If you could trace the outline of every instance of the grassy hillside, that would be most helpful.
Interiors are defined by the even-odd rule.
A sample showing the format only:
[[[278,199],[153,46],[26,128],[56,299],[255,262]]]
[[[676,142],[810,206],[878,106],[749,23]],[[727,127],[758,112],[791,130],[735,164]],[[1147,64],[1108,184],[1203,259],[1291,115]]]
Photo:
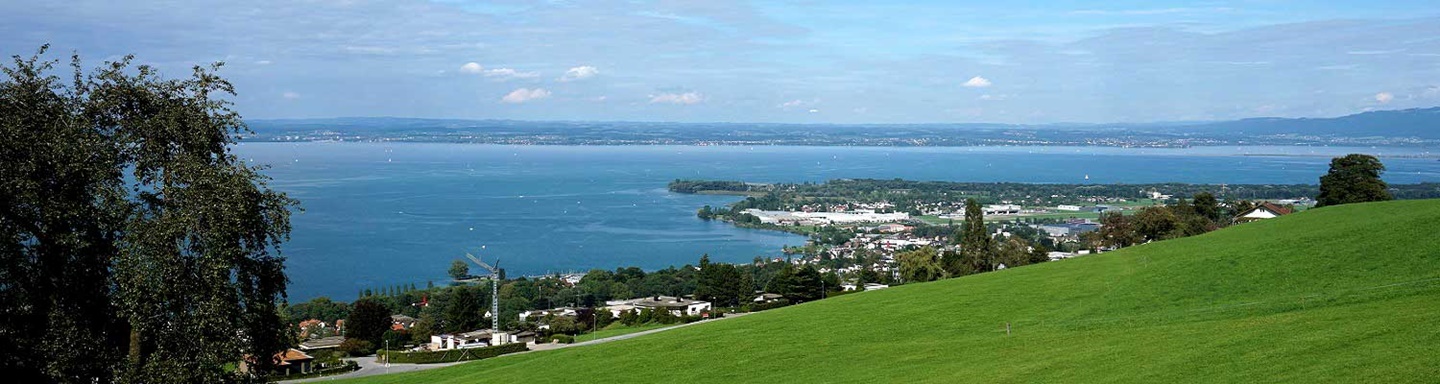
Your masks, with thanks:
[[[587,382],[1279,382],[1428,382],[1440,377],[1440,199],[1337,206],[1239,226],[1201,236],[1129,248],[1117,252],[961,278],[857,294],[606,344],[504,357],[435,370],[362,379],[363,383]]]

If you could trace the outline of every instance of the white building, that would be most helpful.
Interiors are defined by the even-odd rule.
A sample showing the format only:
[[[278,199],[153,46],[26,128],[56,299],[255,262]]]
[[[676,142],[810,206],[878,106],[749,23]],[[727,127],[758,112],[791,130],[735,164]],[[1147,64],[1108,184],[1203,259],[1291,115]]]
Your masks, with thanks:
[[[748,209],[742,212],[758,217],[762,223],[775,224],[785,224],[789,223],[802,224],[835,224],[877,222],[890,222],[907,220],[911,218],[908,213],[876,213],[872,210],[862,210],[842,212],[803,212],[781,211],[766,211],[755,209]]]
[[[688,315],[693,316],[712,309],[712,303],[705,301],[693,300],[684,298],[665,296],[654,296],[654,297],[635,299],[628,304],[640,309],[663,310],[668,310],[673,314],[677,316],[684,316]]]
[[[431,335],[430,350],[447,350],[485,347],[490,345],[494,341],[492,336],[493,332],[488,329],[474,331],[456,334],[449,334]]]
[[[534,310],[522,312],[518,315],[520,321],[535,321],[549,315],[571,317],[579,316],[576,308],[564,307],[557,308],[544,310]]]
[[[1078,205],[1058,205],[1055,210],[1064,211],[1080,211],[1081,207]]]
[[[1010,215],[1019,214],[1023,208],[1019,205],[1011,204],[1000,204],[996,205],[987,205],[982,208],[983,215]]]
[[[1292,213],[1292,209],[1272,203],[1267,202],[1263,202],[1253,208],[1243,212],[1236,216],[1236,221],[1248,221],[1268,219],[1273,218]]]

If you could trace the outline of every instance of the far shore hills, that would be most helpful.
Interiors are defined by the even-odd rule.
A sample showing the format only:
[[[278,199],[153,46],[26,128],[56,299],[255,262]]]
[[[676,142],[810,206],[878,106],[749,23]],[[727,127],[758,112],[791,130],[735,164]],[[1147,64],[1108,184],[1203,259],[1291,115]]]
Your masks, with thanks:
[[[1440,148],[1440,107],[1418,109],[1375,111],[1330,118],[1257,118],[1212,122],[1119,123],[1109,124],[1064,123],[1031,125],[982,123],[904,124],[809,124],[538,121],[438,119],[379,117],[249,120],[248,125],[255,133],[243,135],[246,142],[299,142],[322,141],[456,143],[531,145],[735,145],[908,147],[1015,146],[1090,146],[1136,148],[1182,148],[1212,146],[1330,146]],[[1254,156],[1304,156],[1266,153]]]

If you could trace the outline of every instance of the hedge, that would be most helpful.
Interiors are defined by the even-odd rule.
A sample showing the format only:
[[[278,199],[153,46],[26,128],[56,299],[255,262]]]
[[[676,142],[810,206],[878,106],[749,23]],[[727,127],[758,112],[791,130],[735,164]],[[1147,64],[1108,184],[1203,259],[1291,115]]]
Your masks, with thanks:
[[[574,337],[569,335],[561,334],[555,334],[550,336],[545,339],[548,342],[557,342],[565,344],[569,344],[574,343]]]
[[[786,299],[780,299],[775,301],[766,303],[761,303],[747,304],[741,309],[753,312],[758,312],[771,309],[783,307],[791,305],[790,301]]]
[[[525,343],[514,343],[496,346],[476,348],[467,348],[451,350],[424,352],[409,352],[379,351],[376,355],[383,356],[389,356],[391,363],[425,364],[442,363],[490,358],[511,353],[529,351]]]
[[[317,369],[307,373],[299,374],[286,375],[271,377],[270,380],[281,381],[296,380],[300,379],[320,377],[344,373],[360,369],[358,364],[352,361],[343,361],[339,365],[325,368]]]

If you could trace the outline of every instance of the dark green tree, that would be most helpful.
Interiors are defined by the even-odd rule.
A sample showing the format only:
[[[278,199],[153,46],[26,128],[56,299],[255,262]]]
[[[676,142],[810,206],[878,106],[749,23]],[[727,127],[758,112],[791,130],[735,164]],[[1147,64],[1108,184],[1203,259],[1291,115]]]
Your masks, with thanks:
[[[465,262],[461,260],[454,260],[448,270],[448,273],[451,278],[455,280],[462,280],[467,278],[470,276],[469,269],[469,265]]]
[[[318,319],[327,323],[332,323],[336,320],[348,317],[350,306],[346,303],[333,301],[328,297],[322,296],[303,303],[287,306],[285,312],[290,322],[297,322],[312,319]]]
[[[940,260],[935,249],[930,247],[926,247],[916,250],[898,253],[895,258],[899,264],[901,278],[907,283],[914,283],[932,281],[947,277],[947,272],[942,268]]]
[[[716,298],[723,289],[722,283],[719,279],[717,265],[711,263],[707,254],[702,254],[698,264],[699,269],[697,276],[696,288],[693,293],[697,299],[714,302],[718,303]]]
[[[50,73],[56,61],[42,61],[46,46],[37,55],[0,67],[0,156],[0,306],[3,310],[0,343],[9,349],[0,367],[8,382],[231,382],[249,380],[223,368],[247,355],[269,356],[284,349],[289,338],[280,311],[287,282],[278,245],[289,237],[289,211],[296,201],[269,189],[264,176],[229,152],[240,134],[249,131],[226,99],[234,94],[232,85],[213,73],[221,66],[195,67],[189,79],[165,80],[151,66],[132,66],[128,56],[87,73],[77,56],[71,59],[73,74],[64,81]],[[259,359],[253,368],[262,375],[274,365],[269,359]]]
[[[1134,218],[1135,233],[1145,241],[1153,241],[1176,237],[1176,230],[1180,228],[1180,220],[1170,207],[1158,206],[1150,206],[1142,209]]]
[[[1320,178],[1320,192],[1316,199],[1318,207],[1352,203],[1393,200],[1387,185],[1381,178],[1381,174],[1386,170],[1384,166],[1376,157],[1362,154],[1351,154],[1332,159],[1328,173]]]
[[[390,310],[376,299],[366,298],[354,302],[349,316],[346,320],[346,337],[367,341],[374,345],[379,345],[382,335],[391,328],[392,323],[390,318],[391,314]]]
[[[444,330],[448,332],[466,332],[478,329],[483,322],[484,309],[488,303],[482,303],[482,295],[479,288],[470,286],[457,286],[450,289],[450,294],[446,302],[446,309],[444,313],[445,324]]]
[[[1220,223],[1223,217],[1223,213],[1219,203],[1215,196],[1208,192],[1202,192],[1197,194],[1193,197],[1192,206],[1195,214],[1207,219],[1212,222],[1216,223]]]
[[[973,199],[967,199],[965,207],[965,221],[962,226],[962,235],[960,241],[961,252],[958,265],[948,265],[946,272],[956,276],[967,274],[992,270],[995,266],[995,252],[992,238],[988,234],[984,221],[983,212],[978,202]]]
[[[1100,246],[1111,247],[1126,247],[1143,241],[1143,237],[1139,235],[1134,226],[1132,218],[1117,212],[1102,213],[1100,219],[1101,227],[1099,231],[1095,232],[1097,235],[1092,237]]]

